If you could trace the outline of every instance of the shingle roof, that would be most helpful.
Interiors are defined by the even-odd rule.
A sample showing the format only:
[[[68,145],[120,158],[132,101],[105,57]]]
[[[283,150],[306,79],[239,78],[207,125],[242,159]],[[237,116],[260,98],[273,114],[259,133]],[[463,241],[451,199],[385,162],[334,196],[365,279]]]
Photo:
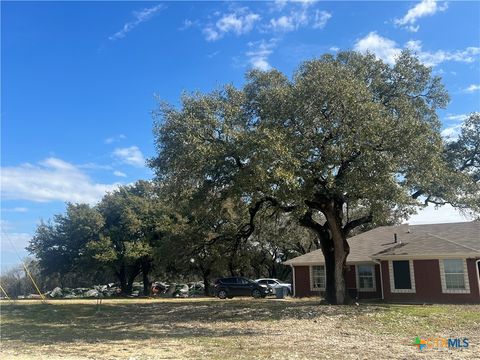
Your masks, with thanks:
[[[410,232],[403,234],[404,239],[398,238],[403,243],[371,255],[375,258],[379,258],[397,256],[421,256],[436,255],[441,256],[452,255],[465,255],[480,256],[480,222],[468,222],[466,223],[438,224],[432,225],[420,225],[410,226]]]
[[[412,225],[388,226],[380,227],[350,238],[347,240],[350,246],[350,253],[347,259],[347,263],[364,262],[374,259],[402,256],[406,257],[425,256],[445,256],[450,255],[475,256],[480,257],[480,222],[465,222],[461,223],[434,224],[424,225]],[[304,265],[324,263],[324,258],[320,249],[284,262],[288,265]],[[394,243],[394,234],[397,234],[398,243]]]

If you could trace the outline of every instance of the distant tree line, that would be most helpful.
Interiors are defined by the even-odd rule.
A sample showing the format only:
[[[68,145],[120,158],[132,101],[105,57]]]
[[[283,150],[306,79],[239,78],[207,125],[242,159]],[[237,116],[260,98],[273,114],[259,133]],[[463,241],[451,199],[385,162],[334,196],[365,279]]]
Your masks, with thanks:
[[[95,206],[68,203],[65,213],[56,215],[52,220],[40,224],[27,248],[36,258],[28,262],[43,286],[80,287],[99,283],[118,282],[124,294],[130,294],[134,280],[143,280],[144,292],[148,296],[152,280],[169,281],[202,280],[206,283],[206,293],[210,290],[208,286],[215,277],[227,275],[240,275],[252,277],[269,276],[285,278],[289,276],[289,269],[281,265],[282,261],[317,248],[310,233],[285,217],[275,213],[265,211],[257,220],[261,223],[241,247],[222,240],[217,236],[228,237],[237,231],[242,219],[238,209],[242,205],[234,202],[212,203],[197,214],[186,203],[170,202],[161,185],[150,181],[139,181],[132,185],[122,186],[107,195]],[[17,278],[22,278],[22,272],[14,271]],[[32,292],[31,286],[22,287]],[[9,289],[15,293],[20,289]]]

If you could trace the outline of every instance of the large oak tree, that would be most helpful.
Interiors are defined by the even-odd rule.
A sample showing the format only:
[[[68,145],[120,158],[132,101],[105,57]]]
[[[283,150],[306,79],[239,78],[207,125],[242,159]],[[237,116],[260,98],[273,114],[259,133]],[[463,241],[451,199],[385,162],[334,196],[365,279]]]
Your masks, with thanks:
[[[397,218],[406,217],[427,200],[478,209],[478,184],[469,172],[455,167],[460,160],[449,153],[441,137],[437,109],[447,106],[449,96],[438,78],[410,52],[403,52],[392,67],[370,54],[364,55],[353,52],[342,52],[335,56],[329,55],[301,64],[291,80],[277,70],[248,72],[246,85],[240,89],[230,85],[209,94],[196,93],[183,96],[180,110],[164,103],[160,105],[154,130],[158,155],[150,162],[161,182],[171,184],[171,190],[192,198],[202,193],[206,202],[239,199],[247,206],[245,226],[239,228],[240,236],[251,236],[255,224],[254,220],[260,209],[269,206],[288,213],[316,234],[325,258],[327,279],[326,296],[331,303],[343,304],[348,301],[345,285],[345,265],[349,250],[347,238],[354,229],[370,223],[384,221],[394,213]]]

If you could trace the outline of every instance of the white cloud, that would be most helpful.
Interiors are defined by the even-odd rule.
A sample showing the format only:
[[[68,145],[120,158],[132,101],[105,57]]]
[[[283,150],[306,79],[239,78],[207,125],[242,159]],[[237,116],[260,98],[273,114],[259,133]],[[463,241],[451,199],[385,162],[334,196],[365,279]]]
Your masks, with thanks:
[[[412,216],[407,222],[412,225],[417,224],[430,224],[441,223],[462,222],[471,221],[474,219],[467,215],[463,215],[460,211],[454,208],[450,205],[445,205],[437,208],[433,205],[429,205],[421,210],[419,210],[417,214]]]
[[[409,9],[405,16],[399,19],[395,19],[394,22],[397,25],[405,27],[408,31],[417,32],[419,29],[419,25],[415,26],[416,21],[423,17],[428,16],[432,16],[438,12],[445,11],[449,5],[445,2],[439,5],[439,2],[435,0],[422,0],[421,2],[416,4],[413,8]]]
[[[246,7],[238,8],[227,13],[223,13],[216,11],[207,23],[203,25],[202,33],[207,41],[215,41],[223,38],[226,34],[231,33],[239,36],[250,32],[256,28],[259,31],[264,33],[273,31],[276,32],[288,32],[296,30],[300,28],[309,26],[315,29],[323,29],[326,25],[332,14],[324,10],[319,10],[311,7],[318,1],[306,0],[299,1],[278,1],[270,3],[269,8],[271,11],[282,12],[276,17],[268,19],[267,15],[263,16],[265,19],[258,13],[254,13]],[[191,21],[190,22],[185,25],[189,26]],[[217,20],[210,20],[213,18]]]
[[[457,125],[456,125],[448,127],[441,131],[441,136],[446,140],[450,141],[458,139],[461,129],[461,124]]]
[[[127,138],[126,137],[124,134],[118,134],[105,139],[104,142],[107,144],[111,144],[115,142],[118,142]]]
[[[418,58],[427,66],[435,66],[443,62],[452,61],[470,63],[474,61],[480,53],[480,47],[468,47],[463,50],[448,51],[440,50],[433,52],[424,51],[422,48],[422,42],[418,40],[410,40],[405,44],[404,48],[409,49],[417,54]],[[377,32],[370,32],[370,33],[356,42],[353,49],[360,52],[366,52],[368,51],[374,54],[380,59],[391,65],[395,64],[395,60],[402,50],[395,41],[378,35]]]
[[[178,29],[182,31],[185,30],[186,30],[194,26],[196,26],[198,25],[198,21],[197,20],[193,21],[189,19],[185,19],[182,26]]]
[[[445,118],[445,120],[454,121],[458,121],[463,122],[466,118],[467,120],[468,115],[466,114],[456,114],[458,115],[452,114],[448,114]]]
[[[389,64],[394,64],[396,58],[400,53],[402,49],[398,48],[396,42],[387,38],[382,37],[375,32],[370,32],[367,36],[357,41],[354,47],[354,51],[365,52],[370,52],[376,55],[380,59],[384,61]]]
[[[447,51],[443,50],[438,50],[434,52],[423,51],[421,41],[417,40],[416,41],[410,40],[405,44],[405,48],[409,49],[416,53],[421,61],[427,66],[435,66],[439,64],[447,61],[451,61],[469,63],[474,62],[476,58],[480,53],[480,47],[468,47],[464,50]]]
[[[292,31],[297,27],[294,23],[292,18],[288,16],[282,16],[277,19],[271,19],[270,22],[271,27],[276,31],[286,31],[284,32]]]
[[[97,183],[73,164],[69,163],[57,158],[48,158],[36,165],[26,163],[16,167],[6,167],[2,168],[1,187],[2,198],[9,199],[29,200],[38,202],[61,201],[66,201],[80,203],[88,203],[92,204],[98,201],[108,191],[114,190],[117,186],[116,184],[105,184]]]
[[[341,49],[339,47],[333,46],[328,49],[333,52],[337,52]]]
[[[207,41],[215,41],[221,38],[228,33],[233,33],[237,35],[242,35],[250,32],[253,28],[256,22],[260,21],[260,15],[249,11],[247,8],[241,8],[231,13],[225,14],[219,14],[220,17],[215,24],[209,24],[203,29],[203,33]]]
[[[318,29],[323,29],[325,26],[327,22],[332,16],[332,14],[325,11],[316,10],[315,15],[313,22],[313,28]]]
[[[328,21],[333,15],[329,12],[318,9],[314,11],[307,8],[313,3],[307,2],[302,4],[302,6],[298,6],[291,9],[289,14],[280,16],[280,17],[271,19],[269,23],[265,28],[278,32],[288,32],[296,30],[302,27],[310,26],[315,29],[323,29],[326,25]]]
[[[252,67],[259,70],[266,71],[272,69],[268,61],[268,58],[276,45],[276,39],[271,39],[268,41],[263,40],[254,42],[247,43],[250,49],[245,55],[249,58],[249,62]]]
[[[221,34],[212,28],[211,27],[207,27],[202,30],[206,40],[209,41],[215,41],[221,38]]]
[[[153,15],[159,11],[164,8],[163,4],[159,4],[149,8],[145,8],[139,11],[134,11],[133,13],[134,19],[124,24],[123,28],[117,32],[113,35],[109,37],[109,40],[117,40],[125,37],[127,33],[131,31],[136,27],[142,23],[150,19]]]
[[[144,167],[146,161],[143,154],[137,146],[133,146],[125,148],[118,148],[114,150],[113,155],[123,163],[138,167]]]
[[[113,173],[113,175],[120,177],[127,177],[127,175],[123,172],[116,170]]]
[[[260,16],[258,14],[250,13],[244,16],[240,16],[237,14],[233,13],[224,16],[218,20],[216,24],[218,29],[223,33],[232,32],[238,35],[250,32],[252,30],[253,26],[256,21],[260,20]]]
[[[442,137],[447,141],[453,141],[458,139],[464,121],[468,118],[469,114],[449,114],[444,117],[444,121],[450,124],[443,130],[441,132]]]
[[[473,93],[479,90],[480,90],[480,84],[471,84],[471,85],[464,89],[463,91],[467,93]]]

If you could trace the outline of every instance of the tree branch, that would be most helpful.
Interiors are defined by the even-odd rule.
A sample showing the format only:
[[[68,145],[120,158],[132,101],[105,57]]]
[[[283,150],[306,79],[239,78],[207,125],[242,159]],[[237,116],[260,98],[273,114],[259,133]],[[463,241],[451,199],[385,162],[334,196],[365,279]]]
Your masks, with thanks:
[[[371,222],[373,220],[373,216],[371,212],[370,214],[367,215],[348,222],[347,223],[343,228],[343,231],[346,237],[347,235],[355,228],[361,225]]]

